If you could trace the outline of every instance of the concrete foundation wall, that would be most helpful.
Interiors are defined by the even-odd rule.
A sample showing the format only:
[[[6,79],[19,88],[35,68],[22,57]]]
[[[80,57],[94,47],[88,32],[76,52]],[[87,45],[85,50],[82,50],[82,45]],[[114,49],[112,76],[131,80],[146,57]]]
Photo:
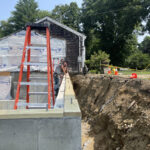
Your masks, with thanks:
[[[60,88],[54,109],[26,109],[26,107],[18,108],[17,110],[13,110],[14,100],[4,100],[0,101],[0,150],[81,150],[81,112],[79,107],[78,102],[75,96],[73,88],[69,75],[65,75]],[[23,102],[23,100],[19,100],[19,102]]]
[[[32,119],[18,119],[0,120],[0,150],[81,150],[81,121],[80,117],[74,117],[76,118],[70,117],[71,118],[63,117],[65,118],[60,118]]]

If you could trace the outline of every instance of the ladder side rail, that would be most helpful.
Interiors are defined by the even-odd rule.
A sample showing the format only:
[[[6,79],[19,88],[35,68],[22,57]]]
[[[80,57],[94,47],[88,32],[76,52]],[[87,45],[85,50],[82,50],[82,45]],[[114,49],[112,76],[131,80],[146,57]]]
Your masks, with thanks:
[[[26,47],[28,43],[28,39],[29,33],[31,30],[31,29],[28,25],[26,32],[26,34],[24,46],[22,57],[20,69],[19,77],[18,82],[16,95],[14,107],[15,111],[17,109],[17,105],[19,100],[20,88],[21,87],[20,83],[22,80],[23,72],[24,64],[23,64],[25,60],[26,51]]]
[[[49,41],[50,37],[50,36],[48,28],[46,28],[47,44],[47,71],[48,85],[48,109],[52,108],[51,107],[51,96],[50,91],[51,93],[50,80],[50,58],[49,60],[50,56],[50,52],[49,54],[50,49],[49,51],[50,45],[50,39]]]
[[[52,90],[52,94],[53,102],[53,107],[55,103],[55,98],[54,89],[54,85],[53,76],[53,72],[52,59],[51,52],[51,48],[50,43],[51,45],[50,38],[50,31],[48,27],[47,29],[49,34],[48,39],[49,37],[49,52],[50,56],[49,54],[50,63],[51,77],[51,84],[52,88],[51,86]]]
[[[54,73],[54,69],[55,65],[54,67],[55,63],[55,59],[53,57],[53,71]]]
[[[27,65],[27,82],[30,82],[30,65]],[[27,85],[27,92],[26,99],[26,103],[29,103],[29,95],[30,89],[30,85]],[[29,48],[27,52],[27,62],[30,62],[31,56],[31,49]],[[31,43],[31,30],[29,31],[28,40],[29,38],[28,44],[30,47]],[[26,106],[26,109],[28,109],[28,106]]]

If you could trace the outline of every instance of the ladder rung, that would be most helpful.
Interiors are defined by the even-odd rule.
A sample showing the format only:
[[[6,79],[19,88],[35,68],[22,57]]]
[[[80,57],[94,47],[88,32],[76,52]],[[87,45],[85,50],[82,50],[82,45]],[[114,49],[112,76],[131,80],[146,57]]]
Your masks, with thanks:
[[[37,63],[25,62],[24,65],[37,66],[47,66],[47,63],[44,63],[40,62],[42,63]]]
[[[18,106],[45,106],[46,108],[47,104],[48,103],[26,103],[20,102],[19,101]]]
[[[31,109],[47,109],[48,107],[48,103],[20,103],[22,102],[18,103],[18,106],[24,106],[24,107],[28,106],[30,110]],[[53,108],[52,105],[51,108]]]
[[[36,86],[43,86],[48,85],[48,83],[40,82],[20,82],[20,85],[28,85],[33,86],[31,85]]]
[[[36,47],[47,47],[47,45],[45,44],[32,44],[29,46]]]
[[[26,48],[27,50],[31,49],[36,50],[44,50],[48,48],[44,46],[45,47],[39,46],[27,46]]]
[[[29,92],[29,95],[48,95],[48,92]]]
[[[35,76],[31,76],[30,79],[35,79],[46,80],[48,78],[46,77],[41,77]]]
[[[36,77],[32,76],[31,75],[30,80],[34,79],[32,80],[47,80],[49,78],[45,77],[38,77],[34,76]],[[54,83],[55,83],[54,79],[53,82]],[[51,80],[50,79],[50,81],[51,81]]]

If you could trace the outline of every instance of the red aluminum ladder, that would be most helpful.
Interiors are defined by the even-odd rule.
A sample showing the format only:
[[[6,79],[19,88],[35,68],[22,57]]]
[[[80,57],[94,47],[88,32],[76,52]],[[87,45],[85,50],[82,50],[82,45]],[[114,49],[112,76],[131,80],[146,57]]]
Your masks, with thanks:
[[[38,86],[47,85],[48,87],[48,92],[34,92],[34,94],[38,94],[36,95],[43,94],[48,94],[48,103],[45,104],[45,105],[41,103],[42,104],[37,104],[37,107],[40,108],[45,107],[49,109],[51,108],[51,94],[52,92],[53,105],[54,107],[55,101],[54,89],[53,74],[52,58],[51,54],[50,37],[50,29],[49,25],[41,24],[28,24],[26,27],[26,34],[25,39],[24,46],[21,63],[19,76],[16,95],[14,107],[15,111],[18,107],[19,98],[21,85],[25,85],[27,87],[26,96],[26,104],[25,102],[26,109],[28,109],[30,105],[30,86],[33,85]],[[31,43],[31,30],[43,30],[46,32],[47,44],[45,47],[39,47],[42,49],[46,48],[47,50],[47,62],[43,63],[31,63],[31,50],[34,49],[34,48]],[[42,65],[40,66],[46,65],[47,67],[47,82],[43,83],[35,83],[30,82],[30,66],[34,66],[35,65]],[[23,73],[24,65],[27,65],[27,82],[22,82]],[[27,53],[27,62],[25,62],[25,59]],[[31,104],[32,106],[34,105],[32,104]],[[33,95],[33,92],[31,92],[32,93]]]

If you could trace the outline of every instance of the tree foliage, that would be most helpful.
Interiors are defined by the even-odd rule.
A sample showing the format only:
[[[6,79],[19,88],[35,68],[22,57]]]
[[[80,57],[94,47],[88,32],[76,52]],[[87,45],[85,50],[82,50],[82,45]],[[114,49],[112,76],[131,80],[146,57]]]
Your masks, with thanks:
[[[99,46],[97,49],[101,49],[109,54],[110,54],[111,62],[115,65],[123,65],[127,56],[130,54],[130,49],[127,49],[126,46],[131,38],[136,26],[140,25],[143,19],[145,19],[148,15],[150,10],[149,9],[149,0],[116,0],[84,0],[82,11],[82,19],[84,31],[87,35],[92,31],[90,30],[94,30],[94,36],[98,39],[100,39]],[[95,51],[94,49],[91,51]],[[89,43],[90,41],[86,42]]]
[[[139,46],[139,48],[143,53],[147,53],[150,54],[150,36],[146,36],[143,41]]]
[[[15,32],[14,25],[12,24],[11,23],[9,18],[8,21],[0,21],[0,38],[8,35],[14,32]]]
[[[100,71],[101,67],[101,64],[109,64],[110,60],[109,58],[109,54],[108,54],[105,52],[100,50],[96,53],[95,51],[93,55],[91,55],[90,59],[86,61],[86,63],[90,70],[95,70]]]
[[[15,10],[12,12],[11,23],[14,24],[14,27],[16,31],[23,28],[24,27],[26,23],[33,22],[35,22],[37,17],[38,11],[38,6],[37,2],[34,1],[36,0],[19,0],[15,7]]]
[[[71,3],[69,4],[71,5],[59,5],[54,8],[56,9],[53,9],[52,13],[52,17],[58,21],[74,29],[79,30],[80,26],[80,10],[77,4],[78,3],[73,2]]]
[[[39,10],[37,17],[37,19],[41,19],[45,17],[52,17],[52,13],[50,11],[44,10]]]
[[[131,68],[138,69],[145,69],[150,63],[150,56],[148,54],[144,54],[140,51],[138,51],[129,56],[126,60],[126,65]]]
[[[38,3],[33,0],[19,0],[16,5],[15,8],[16,9],[12,12],[12,16],[6,21],[0,21],[0,37],[3,37],[8,35],[12,33],[22,29],[24,28],[26,23],[33,22],[35,22],[38,17],[38,11],[39,13],[38,7]]]

